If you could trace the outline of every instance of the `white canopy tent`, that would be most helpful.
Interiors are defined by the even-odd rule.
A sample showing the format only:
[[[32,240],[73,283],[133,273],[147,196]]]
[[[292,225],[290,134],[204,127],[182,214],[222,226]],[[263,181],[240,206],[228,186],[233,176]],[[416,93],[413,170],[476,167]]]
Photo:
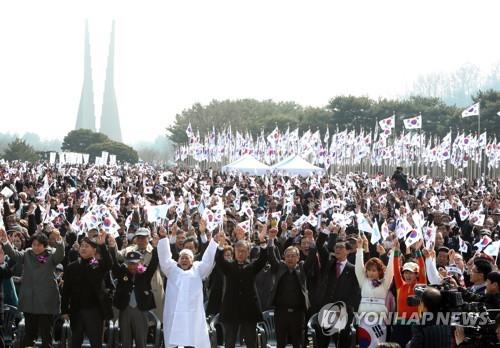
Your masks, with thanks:
[[[312,174],[324,174],[325,170],[310,163],[305,160],[301,157],[297,155],[293,155],[279,162],[272,166],[273,172],[291,175],[295,175],[308,176]]]
[[[227,165],[222,167],[222,172],[228,173],[229,172],[238,172],[256,175],[264,175],[271,172],[271,167],[270,167],[254,158],[252,155],[248,154],[241,157],[235,161]]]

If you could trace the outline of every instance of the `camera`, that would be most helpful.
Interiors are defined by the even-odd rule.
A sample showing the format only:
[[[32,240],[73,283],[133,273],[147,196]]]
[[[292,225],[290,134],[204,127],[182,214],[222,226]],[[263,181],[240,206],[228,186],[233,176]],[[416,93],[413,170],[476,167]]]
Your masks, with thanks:
[[[491,320],[487,309],[484,303],[480,302],[465,302],[461,292],[452,286],[449,279],[445,279],[442,285],[429,285],[431,287],[438,289],[441,295],[441,308],[438,310],[444,314],[449,313],[454,315],[455,321],[450,325],[464,327],[464,332],[465,336],[473,340],[483,342],[490,337],[496,337],[495,328],[495,321]],[[418,306],[422,301],[423,294],[428,285],[423,284],[417,284],[414,289],[414,295],[407,298],[407,304],[410,306]]]

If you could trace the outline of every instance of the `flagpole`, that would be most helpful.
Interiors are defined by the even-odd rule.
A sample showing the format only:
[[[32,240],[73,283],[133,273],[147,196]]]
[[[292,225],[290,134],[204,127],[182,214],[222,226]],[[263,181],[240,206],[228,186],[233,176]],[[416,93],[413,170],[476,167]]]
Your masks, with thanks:
[[[395,143],[396,136],[395,119],[395,110],[393,110],[394,125],[393,140],[393,152],[392,157],[394,168],[392,168],[394,171],[397,165],[396,162],[396,141]]]
[[[424,150],[422,142],[423,136],[422,138],[423,128],[423,120],[421,112],[419,112],[420,119],[421,121],[421,125],[419,133],[420,141],[420,162],[421,166],[420,173],[421,175],[425,175],[423,173],[425,168],[424,161],[423,163],[423,158]]]
[[[478,104],[479,102],[478,109],[478,138],[477,138],[479,141],[480,133],[480,104],[481,100],[479,97]],[[481,170],[481,162],[478,158],[478,177],[480,177],[482,175]],[[478,149],[480,154],[482,154],[482,148]],[[495,259],[495,263],[496,265],[496,261]],[[479,157],[481,157],[480,155]]]

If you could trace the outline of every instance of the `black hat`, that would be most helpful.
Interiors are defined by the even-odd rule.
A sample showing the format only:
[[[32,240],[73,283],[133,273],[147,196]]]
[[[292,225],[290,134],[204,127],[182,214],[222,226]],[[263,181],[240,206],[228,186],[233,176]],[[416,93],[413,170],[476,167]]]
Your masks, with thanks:
[[[140,253],[136,251],[131,251],[127,253],[125,259],[127,263],[139,263],[142,257],[141,253]]]

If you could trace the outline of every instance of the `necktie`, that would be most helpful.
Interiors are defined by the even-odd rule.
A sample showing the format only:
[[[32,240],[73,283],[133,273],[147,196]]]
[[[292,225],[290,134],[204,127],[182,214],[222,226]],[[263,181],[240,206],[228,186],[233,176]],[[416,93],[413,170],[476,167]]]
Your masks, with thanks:
[[[134,276],[133,274],[132,279],[133,282],[132,289],[130,296],[129,306],[132,308],[136,308],[137,306],[137,301],[135,293],[135,275]]]
[[[336,268],[337,278],[339,278],[341,274],[341,269],[342,263],[339,261],[337,261],[336,264]]]
[[[133,287],[130,297],[130,299],[129,304],[131,308],[135,308],[137,307],[137,303],[135,293],[135,287]]]

